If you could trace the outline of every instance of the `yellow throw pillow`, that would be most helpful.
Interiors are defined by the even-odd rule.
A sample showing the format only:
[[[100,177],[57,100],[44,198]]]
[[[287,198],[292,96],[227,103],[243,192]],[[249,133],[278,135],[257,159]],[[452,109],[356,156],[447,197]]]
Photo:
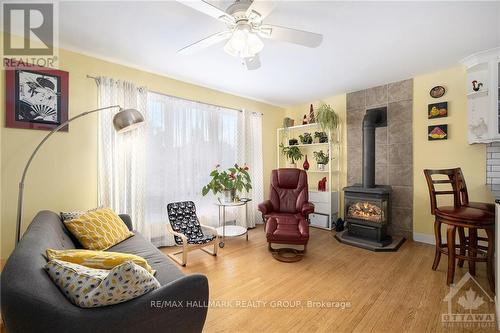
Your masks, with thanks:
[[[70,231],[78,240],[84,248],[91,250],[105,250],[118,243],[134,235],[132,232],[130,232],[125,224],[117,214],[110,208],[97,209],[99,210],[90,211],[74,219],[64,221],[64,223]]]
[[[77,264],[92,268],[109,270],[127,261],[131,261],[144,268],[154,276],[155,272],[144,258],[136,255],[116,252],[108,252],[89,250],[74,249],[70,250],[61,250],[47,249],[46,252],[48,260],[54,260],[54,259]]]

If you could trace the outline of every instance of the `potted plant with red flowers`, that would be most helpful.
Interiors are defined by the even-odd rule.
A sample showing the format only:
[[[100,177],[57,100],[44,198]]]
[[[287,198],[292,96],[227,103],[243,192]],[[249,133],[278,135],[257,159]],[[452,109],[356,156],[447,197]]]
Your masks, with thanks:
[[[232,167],[222,171],[219,169],[221,165],[217,165],[215,169],[211,171],[210,175],[211,179],[209,183],[202,188],[202,195],[205,196],[211,191],[216,195],[220,193],[224,194],[224,202],[234,202],[237,198],[237,192],[242,192],[244,189],[247,193],[252,188],[251,183],[251,179],[248,170],[249,170],[248,166],[240,166],[236,164]]]

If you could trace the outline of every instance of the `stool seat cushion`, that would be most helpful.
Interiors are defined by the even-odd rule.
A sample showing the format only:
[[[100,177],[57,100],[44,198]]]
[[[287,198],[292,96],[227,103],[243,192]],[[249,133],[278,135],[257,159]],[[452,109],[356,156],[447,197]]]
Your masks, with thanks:
[[[266,237],[268,242],[275,243],[301,245],[306,245],[309,238],[309,227],[307,222],[303,216],[298,217],[293,215],[287,216],[282,215],[278,217],[271,217],[267,220],[266,227]]]
[[[489,224],[495,224],[495,214],[485,210],[463,206],[459,207],[449,206],[441,206],[436,208],[435,212],[436,216],[448,220],[466,223]]]
[[[495,214],[495,204],[491,203],[477,202],[469,202],[469,203],[465,205],[468,207],[475,208],[479,209],[486,210],[494,214]]]

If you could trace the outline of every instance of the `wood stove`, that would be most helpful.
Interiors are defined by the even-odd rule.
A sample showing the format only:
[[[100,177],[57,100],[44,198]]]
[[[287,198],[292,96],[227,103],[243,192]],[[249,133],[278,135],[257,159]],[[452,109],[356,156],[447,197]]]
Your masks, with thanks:
[[[386,232],[391,221],[391,197],[392,189],[389,185],[375,185],[375,132],[377,127],[387,127],[387,107],[378,108],[367,110],[363,120],[363,148],[362,171],[362,184],[358,184],[344,188],[344,218],[346,222],[347,230],[336,236],[338,240],[352,245],[370,249],[375,251],[384,250],[383,248],[393,243],[392,237]],[[397,241],[397,247],[389,250],[395,250],[402,242]]]
[[[371,188],[367,188],[357,185],[344,188],[344,216],[347,228],[347,233],[343,234],[344,238],[351,239],[355,238],[360,241],[370,242],[375,246],[383,247],[391,243],[392,239],[387,233],[387,227],[390,222],[390,199],[392,190],[390,186],[378,186]]]

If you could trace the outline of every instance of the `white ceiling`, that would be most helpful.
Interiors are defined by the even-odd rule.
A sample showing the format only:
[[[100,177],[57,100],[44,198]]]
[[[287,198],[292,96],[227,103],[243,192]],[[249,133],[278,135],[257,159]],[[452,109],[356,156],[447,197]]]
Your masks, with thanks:
[[[475,52],[500,45],[500,2],[377,2],[279,1],[274,11],[266,18],[265,22],[324,34],[323,44],[318,48],[311,49],[280,42],[265,40],[265,46],[260,55],[262,67],[255,71],[246,71],[236,59],[222,51],[223,43],[191,56],[177,55],[176,50],[225,28],[222,23],[174,1],[128,2],[60,2],[60,46],[64,47],[223,91],[283,106],[308,102],[332,95],[366,88],[453,66],[463,57]],[[221,7],[227,6],[230,1],[211,2]]]

